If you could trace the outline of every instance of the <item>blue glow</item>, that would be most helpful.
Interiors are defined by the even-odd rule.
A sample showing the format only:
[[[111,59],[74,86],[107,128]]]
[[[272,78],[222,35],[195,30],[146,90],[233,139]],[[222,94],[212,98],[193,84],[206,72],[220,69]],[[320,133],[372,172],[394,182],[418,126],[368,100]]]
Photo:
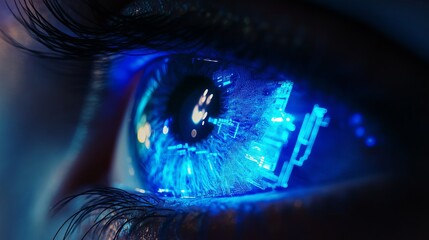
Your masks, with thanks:
[[[359,113],[356,113],[352,115],[350,119],[350,123],[352,126],[356,126],[361,124],[363,120],[363,116]]]
[[[274,117],[270,119],[272,120],[270,121],[274,122],[278,122],[279,123],[284,121],[285,120],[281,117]]]
[[[366,138],[365,143],[368,147],[374,147],[377,143],[376,139],[374,138],[376,137],[370,136]]]
[[[355,135],[358,137],[362,137],[364,136],[366,131],[364,127],[359,127],[355,129]]]
[[[164,126],[163,129],[163,133],[164,135],[168,134],[169,130],[170,129],[166,126]]]
[[[215,59],[203,58],[193,58],[193,61],[202,61],[215,63],[219,62],[219,61]]]
[[[231,71],[232,70],[226,69],[228,70],[220,70],[213,73],[212,79],[216,82],[218,87],[221,88],[227,87],[229,85],[233,84],[233,82],[235,82],[239,76],[238,74]]]
[[[160,53],[148,55],[138,56],[131,56],[134,53],[131,53],[130,56],[124,56],[126,57],[121,58],[115,62],[110,69],[110,79],[112,79],[111,85],[113,89],[119,88],[125,86],[130,80],[135,73],[143,66],[154,59],[158,58],[166,54],[164,53]]]
[[[278,186],[286,188],[288,186],[288,182],[294,166],[298,166],[301,167],[308,158],[312,150],[317,135],[320,127],[327,127],[329,120],[324,116],[327,112],[326,108],[321,108],[317,105],[315,105],[311,114],[306,114],[305,118],[300,131],[291,157],[289,162],[284,164],[281,171],[278,181]],[[303,146],[305,150],[301,157],[300,155],[300,151]]]
[[[170,119],[166,119],[168,120],[165,120],[164,125],[162,131],[164,135],[167,135],[169,133]]]
[[[267,79],[254,79],[252,74],[246,69],[220,65],[216,62],[194,59],[189,62],[179,59],[170,58],[169,62],[159,60],[147,75],[147,81],[144,86],[145,91],[139,97],[135,110],[134,123],[136,128],[143,115],[153,130],[149,140],[151,144],[149,148],[137,142],[137,151],[139,155],[139,166],[145,166],[142,176],[146,189],[183,198],[236,195],[278,187],[286,187],[294,166],[301,166],[309,157],[320,127],[327,127],[329,120],[326,116],[327,110],[315,104],[311,113],[306,114],[304,119],[287,110],[293,87],[293,83],[281,77],[267,85]],[[213,127],[208,138],[191,144],[176,140],[170,124],[176,120],[170,118],[163,107],[169,95],[169,88],[160,87],[164,80],[180,79],[183,73],[169,69],[194,69],[193,71],[204,69],[204,74],[212,76],[213,83],[223,95],[223,102],[225,110],[221,115],[214,117],[198,117],[197,124]],[[286,162],[282,150],[287,146],[294,147],[290,160]],[[211,95],[204,90],[202,103],[196,103],[200,107]],[[303,121],[297,139],[291,139],[301,121]]]
[[[192,173],[192,165],[190,161],[188,161],[187,164],[187,172],[190,176]]]
[[[220,118],[218,119],[214,118],[210,118],[209,117],[208,122],[213,124],[217,126],[217,133],[222,135],[225,137],[236,138],[237,134],[239,129],[240,123],[231,119],[224,119]]]

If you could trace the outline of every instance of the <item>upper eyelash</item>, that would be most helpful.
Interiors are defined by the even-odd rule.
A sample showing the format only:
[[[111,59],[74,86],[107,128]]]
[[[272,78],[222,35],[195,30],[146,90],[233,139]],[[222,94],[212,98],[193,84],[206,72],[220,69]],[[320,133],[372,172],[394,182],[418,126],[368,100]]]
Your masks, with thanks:
[[[61,6],[58,0],[43,0],[45,6],[54,17],[64,28],[57,27],[49,20],[43,17],[40,11],[35,5],[34,0],[14,0],[15,11],[8,3],[8,8],[19,22],[31,36],[51,51],[41,51],[26,47],[3,30],[0,30],[4,39],[14,46],[41,57],[77,59],[118,54],[127,50],[143,48],[165,51],[174,50],[197,49],[202,46],[202,39],[209,39],[210,32],[206,26],[198,26],[192,23],[192,19],[201,15],[201,11],[182,11],[178,14],[149,14],[144,12],[130,16],[114,13],[105,9],[95,1],[88,1],[88,5],[95,18],[106,20],[101,23],[91,22],[91,26],[79,22]]]
[[[59,0],[43,0],[44,5],[55,19],[55,24],[49,19],[44,18],[41,12],[36,6],[33,0],[12,0],[16,11],[8,4],[9,9],[31,37],[48,49],[46,50],[38,50],[25,46],[0,28],[0,37],[14,46],[39,57],[62,59],[88,59],[93,60],[103,56],[117,55],[131,50],[140,49],[144,51],[172,51],[196,54],[204,48],[206,55],[217,55],[216,51],[230,52],[221,57],[226,58],[234,56],[233,58],[244,58],[248,61],[265,54],[264,49],[260,47],[262,43],[272,46],[280,46],[285,50],[294,48],[294,46],[283,46],[286,37],[293,37],[293,33],[286,36],[271,29],[266,28],[267,24],[260,22],[250,22],[241,17],[213,8],[206,8],[196,5],[171,2],[171,9],[165,12],[157,11],[153,14],[143,11],[139,12],[135,11],[131,14],[121,13],[115,13],[104,8],[96,1],[86,1],[94,19],[102,19],[102,22],[90,21],[91,25],[79,22],[74,15],[60,4]],[[272,42],[266,42],[267,36],[271,36]],[[227,38],[218,39],[221,36],[230,36]],[[246,41],[237,41],[240,39],[246,39]],[[207,46],[214,50],[207,50]],[[58,23],[62,26],[57,28]]]
[[[105,19],[110,22],[109,25],[92,22],[93,26],[89,26],[79,22],[65,10],[57,0],[43,0],[45,6],[58,22],[66,28],[62,29],[53,25],[50,20],[44,18],[32,0],[14,0],[16,11],[8,4],[9,9],[20,23],[33,38],[53,52],[35,50],[24,46],[6,33],[2,31],[3,38],[14,46],[41,57],[66,58],[91,58],[95,55],[107,55],[116,53],[120,51],[125,47],[123,35],[118,33],[119,30],[123,29],[126,18],[111,13],[104,10],[99,4],[88,2],[90,8],[93,15],[98,19]],[[160,17],[140,16],[143,18],[147,18],[147,22],[158,25],[164,21],[166,17]],[[142,43],[150,45],[151,40],[148,36],[146,39],[141,38]]]

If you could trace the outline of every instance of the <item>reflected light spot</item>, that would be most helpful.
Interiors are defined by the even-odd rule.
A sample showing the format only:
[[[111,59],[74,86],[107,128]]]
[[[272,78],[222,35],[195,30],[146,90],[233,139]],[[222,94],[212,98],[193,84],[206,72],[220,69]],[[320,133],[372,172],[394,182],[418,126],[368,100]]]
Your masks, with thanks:
[[[163,133],[164,135],[168,134],[169,130],[170,129],[166,126],[164,126],[163,129]]]
[[[197,135],[197,133],[196,129],[194,129],[191,131],[191,135],[194,139]]]
[[[135,188],[135,192],[136,191],[140,193],[145,193],[147,192],[143,189],[139,188]]]
[[[146,140],[147,136],[143,127],[140,127],[138,130],[138,135],[137,133],[138,140],[140,143],[144,143]]]
[[[206,119],[208,115],[208,113],[205,108],[208,104],[209,105],[213,97],[213,94],[210,94],[207,98],[208,90],[209,89],[205,89],[205,90],[199,99],[197,104],[195,106],[192,113],[192,122],[193,120],[194,124],[198,124],[201,121]],[[202,109],[202,110],[199,109],[203,108]]]
[[[150,141],[148,138],[145,142],[145,145],[148,150],[150,147]]]
[[[198,104],[200,106],[202,106],[206,100],[206,95],[205,97],[204,95],[200,97]]]
[[[193,110],[192,115],[192,121],[195,123],[193,124],[197,124],[202,120],[205,113],[205,110],[200,111],[198,105],[196,105]]]
[[[151,126],[150,124],[146,122],[143,126],[138,129],[137,137],[139,142],[143,144],[149,149],[150,145],[150,141],[149,138],[151,135]]]
[[[207,99],[206,101],[206,105],[209,105],[210,104],[213,97],[213,94],[210,94]]]

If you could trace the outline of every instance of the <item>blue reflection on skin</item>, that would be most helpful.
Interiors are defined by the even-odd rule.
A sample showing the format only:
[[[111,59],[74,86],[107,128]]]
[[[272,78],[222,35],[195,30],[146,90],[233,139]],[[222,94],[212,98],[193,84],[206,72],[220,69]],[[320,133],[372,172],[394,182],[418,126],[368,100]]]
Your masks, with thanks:
[[[140,70],[146,64],[155,58],[160,57],[167,53],[162,53],[146,54],[142,55],[142,53],[137,51],[138,52],[130,52],[127,54],[125,54],[118,59],[114,60],[114,64],[110,66],[109,70],[110,80],[111,78],[110,85],[112,89],[114,89],[123,87],[128,84],[130,80],[136,71]],[[138,57],[134,55],[139,55]]]

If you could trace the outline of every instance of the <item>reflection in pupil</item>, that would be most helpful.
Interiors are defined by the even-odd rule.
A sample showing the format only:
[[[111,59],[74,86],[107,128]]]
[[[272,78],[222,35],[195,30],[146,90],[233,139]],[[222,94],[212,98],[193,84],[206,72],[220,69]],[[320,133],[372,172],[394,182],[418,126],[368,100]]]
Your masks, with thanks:
[[[214,86],[213,81],[203,76],[188,76],[176,86],[171,94],[167,103],[166,114],[169,120],[165,123],[163,131],[167,132],[171,131],[170,133],[177,141],[185,143],[195,143],[205,139],[210,135],[214,127],[214,124],[207,124],[210,118],[218,117],[221,107],[219,90]]]

